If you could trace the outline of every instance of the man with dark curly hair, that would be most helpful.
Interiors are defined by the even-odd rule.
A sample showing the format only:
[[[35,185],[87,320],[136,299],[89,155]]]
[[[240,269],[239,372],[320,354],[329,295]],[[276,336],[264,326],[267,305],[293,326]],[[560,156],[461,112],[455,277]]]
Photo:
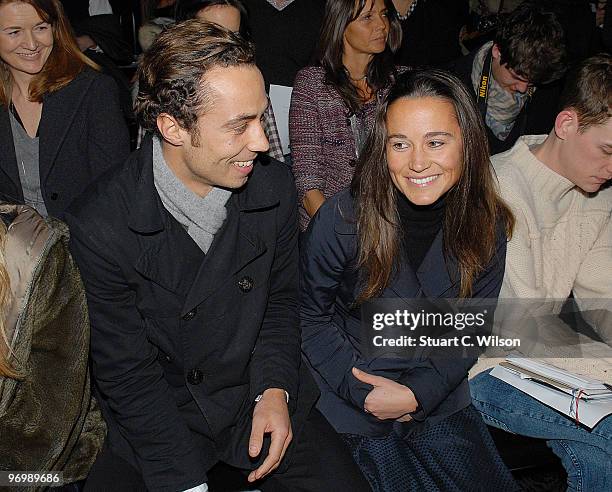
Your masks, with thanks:
[[[491,155],[510,149],[521,135],[544,133],[551,127],[555,117],[561,85],[555,83],[565,74],[567,54],[564,30],[556,15],[545,8],[538,6],[536,2],[524,2],[509,15],[498,29],[494,41],[487,43],[474,52],[452,63],[448,68],[454,73],[470,88],[478,103],[480,111],[486,123]]]
[[[207,491],[209,470],[219,461],[243,471],[245,478],[262,490],[368,490],[368,486],[344,444],[313,404],[319,395],[307,369],[301,364],[298,310],[297,205],[293,179],[286,165],[257,156],[269,148],[260,122],[268,103],[262,76],[255,64],[253,47],[240,36],[210,24],[191,19],[161,33],[143,59],[139,72],[139,91],[136,108],[141,124],[149,133],[138,151],[86,193],[67,214],[72,236],[72,247],[85,283],[91,321],[91,348],[96,391],[109,429],[106,444],[89,477],[86,489],[122,491]]]

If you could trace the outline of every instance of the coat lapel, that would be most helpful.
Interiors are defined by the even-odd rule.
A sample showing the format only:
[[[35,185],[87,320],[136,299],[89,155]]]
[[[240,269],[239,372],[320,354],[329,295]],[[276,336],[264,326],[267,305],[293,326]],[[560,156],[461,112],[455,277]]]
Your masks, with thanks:
[[[13,140],[13,136],[10,123],[8,110],[5,106],[0,106],[0,167],[4,173],[13,183],[17,190],[21,190],[21,184],[18,171],[15,150]],[[21,201],[20,197],[4,197],[7,198],[13,198],[16,200]]]
[[[451,278],[450,272],[458,272],[456,259],[452,257],[445,258],[443,240],[444,239],[443,228],[438,233],[419,268],[416,273],[425,296],[433,298],[448,297],[453,297],[457,295],[456,289],[458,278]]]
[[[412,268],[404,259],[402,261],[399,271],[400,272],[395,274],[387,289],[391,291],[393,296],[400,298],[409,299],[419,297],[421,290],[420,282]]]
[[[202,263],[205,257],[202,251],[178,222],[168,216],[163,230],[153,235],[143,235],[142,240],[144,244],[143,252],[138,258],[134,267],[144,278],[183,298],[187,296],[195,279],[198,268]]]
[[[419,297],[439,298],[452,296],[456,295],[453,290],[458,283],[449,277],[449,272],[455,272],[457,267],[456,261],[452,257],[445,261],[443,246],[443,230],[440,230],[429,249],[422,263],[416,272],[406,261],[402,260],[399,274],[395,276],[388,288],[396,295],[401,298],[407,299]]]
[[[267,251],[266,245],[255,230],[250,227],[250,214],[246,214],[240,209],[238,197],[234,193],[228,203],[228,216],[225,223],[214,239],[204,260],[201,264],[198,272],[185,301],[182,314],[186,313],[201,303],[228,281],[232,280],[234,274]]]
[[[138,168],[133,194],[137,199],[132,201],[128,214],[128,224],[131,230],[139,234],[142,251],[134,263],[134,268],[145,278],[182,297],[186,296],[194,280],[197,269],[204,259],[204,254],[179,223],[165,211],[154,185],[151,136],[147,136],[138,151],[138,160],[136,164]]]
[[[262,208],[268,208],[278,203],[274,193],[252,180],[241,190],[233,193],[227,205],[228,214],[225,222],[216,235],[206,255],[200,249],[183,228],[164,208],[155,188],[152,163],[152,143],[149,135],[143,142],[139,151],[138,164],[140,170],[134,192],[135,199],[129,211],[128,223],[130,228],[141,235],[141,241],[144,245],[143,251],[134,264],[135,269],[146,278],[186,299],[181,314],[185,314],[204,301],[221,286],[232,278],[235,273],[266,252],[266,246],[258,233],[253,211]]]
[[[76,114],[87,94],[87,90],[93,79],[81,74],[66,86],[58,91],[44,97],[42,114],[39,128],[40,144],[40,153],[39,162],[41,182],[45,182],[55,162],[57,155],[72,124]]]
[[[207,299],[224,284],[235,279],[235,274],[267,251],[266,243],[262,238],[261,228],[259,222],[261,216],[257,212],[264,209],[270,209],[278,206],[279,202],[271,183],[266,179],[266,173],[258,171],[258,166],[263,166],[259,160],[247,184],[242,188],[234,192],[227,204],[228,215],[224,224],[215,237],[204,260],[201,265],[183,306],[183,314],[185,314]]]

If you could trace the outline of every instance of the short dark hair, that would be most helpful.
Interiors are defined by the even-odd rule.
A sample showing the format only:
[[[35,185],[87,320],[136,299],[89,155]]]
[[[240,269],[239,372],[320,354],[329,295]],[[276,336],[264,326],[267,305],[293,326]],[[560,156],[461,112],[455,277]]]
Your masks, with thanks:
[[[219,6],[227,6],[235,8],[240,13],[240,33],[246,40],[251,38],[249,28],[248,11],[244,4],[239,0],[177,0],[175,8],[175,19],[177,23],[187,20],[196,18],[197,14],[202,10],[210,7]]]
[[[543,8],[531,2],[525,2],[517,7],[503,22],[496,33],[495,42],[501,53],[500,64],[506,65],[535,86],[552,82],[562,77],[567,68],[567,54],[564,30],[555,13],[548,9]]]
[[[212,105],[210,90],[201,86],[206,74],[214,67],[229,67],[255,64],[254,46],[237,34],[216,25],[193,19],[175,25],[163,32],[157,37],[149,50],[144,55],[138,70],[139,80],[139,90],[135,106],[135,110],[140,123],[145,130],[159,133],[156,122],[159,114],[166,113],[174,117],[182,127],[194,135],[197,127],[198,113],[204,111]]]
[[[590,126],[606,123],[612,115],[612,55],[603,53],[586,59],[570,72],[561,100],[561,109],[574,109],[578,116],[580,130],[584,131]]]
[[[367,0],[327,0],[317,52],[317,60],[325,70],[326,82],[333,86],[337,89],[346,105],[352,112],[356,112],[361,105],[357,91],[349,79],[349,75],[343,65],[342,61],[344,33],[349,23],[357,19],[367,4]],[[393,59],[394,54],[401,45],[402,31],[395,9],[391,0],[384,0],[390,25],[386,49],[382,52],[374,56],[367,69],[367,82],[374,91],[388,85],[394,80],[395,66]]]

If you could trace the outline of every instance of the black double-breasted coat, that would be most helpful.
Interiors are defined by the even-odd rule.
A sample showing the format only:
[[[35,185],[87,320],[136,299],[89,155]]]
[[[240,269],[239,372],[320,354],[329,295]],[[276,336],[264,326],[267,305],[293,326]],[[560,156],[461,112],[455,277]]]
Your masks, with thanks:
[[[206,472],[219,458],[238,467],[253,468],[261,461],[251,462],[247,454],[254,398],[268,388],[282,388],[288,391],[293,430],[299,440],[299,429],[318,395],[316,387],[301,364],[298,304],[297,211],[294,183],[288,169],[279,162],[256,163],[247,185],[233,193],[226,206],[228,217],[205,255],[177,221],[163,207],[153,183],[151,139],[146,139],[124,166],[106,176],[73,205],[67,215],[72,237],[72,248],[86,286],[91,321],[93,374],[109,429],[108,442],[112,450],[141,470],[149,490],[184,490],[206,481]]]

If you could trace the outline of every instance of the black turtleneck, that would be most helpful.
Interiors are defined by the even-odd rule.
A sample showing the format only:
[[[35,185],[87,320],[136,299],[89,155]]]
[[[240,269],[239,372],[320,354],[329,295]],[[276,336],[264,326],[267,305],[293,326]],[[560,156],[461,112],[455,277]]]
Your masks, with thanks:
[[[403,194],[398,193],[397,206],[402,229],[401,250],[414,270],[418,269],[437,235],[442,227],[445,210],[445,196],[441,197],[434,204],[421,206],[412,204]]]

